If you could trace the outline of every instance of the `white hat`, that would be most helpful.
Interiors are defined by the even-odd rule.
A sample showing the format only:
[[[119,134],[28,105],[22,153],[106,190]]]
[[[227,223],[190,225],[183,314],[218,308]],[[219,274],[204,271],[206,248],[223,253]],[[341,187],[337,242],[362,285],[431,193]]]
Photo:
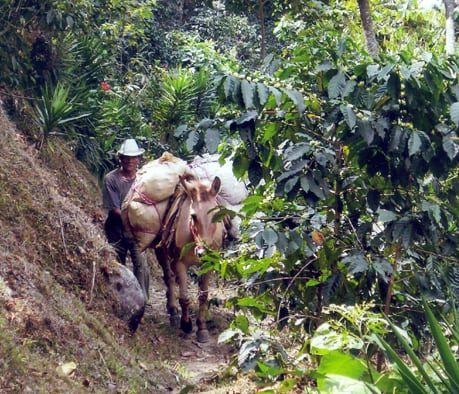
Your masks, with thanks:
[[[118,155],[129,156],[133,157],[142,155],[145,151],[143,148],[139,148],[135,140],[133,139],[126,139],[122,144],[120,148],[117,153]]]

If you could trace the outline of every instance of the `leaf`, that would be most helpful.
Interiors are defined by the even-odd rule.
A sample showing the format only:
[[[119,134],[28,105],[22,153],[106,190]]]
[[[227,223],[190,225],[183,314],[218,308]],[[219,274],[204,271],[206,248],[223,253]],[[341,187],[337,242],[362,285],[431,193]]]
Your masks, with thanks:
[[[253,86],[250,82],[246,80],[242,80],[241,85],[241,90],[242,96],[244,103],[246,109],[250,109],[254,108],[254,104],[253,100],[254,98],[254,93]]]
[[[255,357],[257,353],[258,349],[258,343],[255,341],[248,341],[243,343],[239,351],[238,358],[238,364],[240,368],[244,371],[248,371],[255,368],[257,362]]]
[[[324,238],[324,234],[321,231],[317,230],[313,230],[311,234],[311,236],[314,242],[319,245],[322,245],[325,237]]]
[[[178,138],[183,136],[188,130],[188,129],[187,125],[183,124],[184,125],[180,125],[175,129],[174,133],[174,137],[176,137]],[[199,125],[198,126],[199,128]]]
[[[260,371],[257,375],[271,378],[273,377],[277,377],[286,372],[282,369],[278,368],[271,365],[265,364],[259,361],[258,361],[257,365]]]
[[[67,377],[73,374],[75,371],[77,367],[76,363],[74,362],[68,362],[61,365],[56,368],[56,371],[60,377]]]
[[[422,147],[422,142],[419,134],[414,129],[410,136],[408,142],[409,155],[412,156],[420,151],[421,145]]]
[[[264,300],[259,300],[253,297],[243,297],[245,298],[240,298],[236,301],[239,306],[243,306],[249,308],[253,308],[261,312],[266,313],[270,313],[268,306]]]
[[[272,229],[265,229],[262,234],[263,240],[265,241],[266,245],[270,246],[275,245],[278,239],[278,236],[276,232]]]
[[[249,322],[247,317],[243,315],[239,314],[234,321],[234,323],[238,329],[242,331],[243,333],[247,335],[250,333],[249,328]]]
[[[293,102],[294,103],[299,114],[302,115],[304,112],[306,108],[303,95],[300,92],[292,90],[287,89],[283,89],[283,90],[286,94]]]
[[[385,223],[395,221],[397,218],[396,214],[392,211],[391,211],[384,209],[378,209],[377,212],[379,216],[378,217],[378,221]]]
[[[404,382],[409,388],[411,393],[428,394],[429,392],[425,389],[424,385],[421,384],[416,376],[411,370],[390,346],[390,345],[381,339],[379,339],[382,345],[388,354],[389,358],[397,365],[399,372]]]
[[[451,119],[454,123],[457,129],[459,126],[459,102],[456,102],[451,105],[450,109],[449,113],[450,112]]]
[[[186,141],[186,147],[189,152],[192,152],[194,148],[199,141],[199,136],[198,132],[194,131],[191,131],[188,136],[187,140]]]
[[[459,145],[456,140],[455,142],[453,139],[454,137],[457,141],[456,133],[451,133],[444,136],[443,135],[442,141],[442,145],[444,150],[447,154],[450,160],[452,160],[458,155],[459,151]]]
[[[284,191],[287,195],[290,191],[292,191],[295,186],[297,183],[299,178],[298,176],[294,176],[287,180],[284,186]]]
[[[335,271],[329,276],[323,284],[322,291],[324,305],[329,303],[331,298],[334,296],[339,289],[342,283],[343,276],[342,276],[341,272],[337,271]]]
[[[375,76],[380,72],[379,69],[379,65],[375,64],[369,64],[367,67],[367,74],[369,78],[371,78]]]
[[[241,179],[242,179],[247,172],[249,167],[249,160],[246,155],[244,155],[237,153],[234,158],[233,161],[233,172],[236,178]]]
[[[340,110],[346,122],[350,129],[354,128],[356,124],[356,116],[351,106],[347,105],[340,105]]]
[[[255,110],[250,110],[252,111],[247,111],[241,114],[241,115],[235,122],[236,125],[240,126],[244,126],[245,124],[246,123],[255,122],[257,118],[258,114],[259,113]]]
[[[317,372],[326,375],[338,375],[342,377],[346,377],[350,378],[357,379],[362,376],[363,372],[367,370],[366,366],[365,366],[361,360],[356,359],[349,354],[345,354],[339,351],[333,351],[328,354],[323,356],[318,367]]]
[[[257,83],[256,87],[257,89],[258,99],[261,106],[264,106],[268,99],[269,95],[269,91],[267,86],[262,83]]]
[[[282,94],[277,88],[270,86],[268,88],[271,93],[272,93],[275,98],[277,105],[280,106],[282,102]]]
[[[439,205],[438,204],[434,204],[424,200],[421,205],[423,211],[428,212],[429,216],[431,220],[433,219],[437,225],[441,226],[441,209]]]
[[[232,76],[227,76],[223,84],[224,88],[225,97],[227,98],[235,96],[235,92],[240,84],[239,80]]]
[[[451,350],[450,346],[447,341],[443,334],[442,329],[440,325],[434,316],[432,311],[425,300],[423,300],[423,304],[425,312],[431,331],[433,337],[439,353],[441,358],[443,362],[443,366],[450,380],[450,382],[453,386],[456,392],[459,390],[459,366],[454,355]]]
[[[251,195],[253,196],[248,196],[244,201],[243,207],[241,208],[241,212],[245,212],[249,215],[256,213],[259,209],[259,208],[263,201],[263,196]]]
[[[373,268],[378,275],[378,277],[382,279],[387,282],[388,277],[393,273],[393,267],[390,263],[386,258],[376,258],[372,265]]]
[[[375,386],[365,382],[361,381],[361,379],[355,379],[344,376],[337,374],[327,374],[320,385],[318,386],[322,393],[329,393],[352,394],[378,394],[382,392]]]
[[[333,99],[337,98],[341,95],[345,88],[346,84],[346,80],[345,76],[342,72],[338,72],[335,76],[333,76],[329,82],[328,89],[328,94],[331,99]]]
[[[327,323],[324,323],[320,326],[319,326],[310,341],[310,354],[325,355],[335,351],[347,348],[348,349],[361,349],[363,346],[363,341],[355,335],[350,332],[341,333],[336,331]]]
[[[344,98],[348,96],[355,91],[354,90],[354,89],[357,84],[357,82],[353,80],[348,80],[346,83],[345,87],[342,94]]]
[[[325,199],[325,195],[323,191],[319,186],[311,175],[307,175],[306,177],[302,177],[301,180],[301,185],[306,192],[306,188],[314,194],[320,199]]]
[[[266,124],[263,126],[262,135],[262,143],[265,143],[270,140],[279,133],[279,127],[277,123],[268,123],[270,124]]]
[[[367,120],[359,120],[358,123],[358,130],[360,135],[364,138],[365,142],[369,145],[373,142],[375,133],[373,128],[371,126],[370,122]]]
[[[405,363],[398,355],[391,346],[376,334],[379,342],[388,354],[390,359],[396,364],[402,377],[405,381],[413,393],[428,393],[424,386]],[[433,382],[423,367],[421,362],[414,352],[411,346],[406,340],[404,335],[405,331],[398,328],[389,320],[388,320],[393,332],[413,363],[414,363],[423,377],[426,383],[434,393],[438,393]]]
[[[239,331],[237,330],[231,329],[227,329],[220,334],[218,338],[218,343],[222,343],[226,342],[235,336],[239,334]]]
[[[359,251],[354,251],[353,253],[348,256],[347,256],[341,260],[345,264],[349,264],[348,273],[352,275],[358,273],[364,272],[368,270],[368,263],[364,255]]]
[[[290,161],[292,161],[296,160],[300,158],[305,154],[311,152],[311,146],[307,143],[302,142],[294,144],[286,149],[285,150],[283,154],[284,158]]]
[[[206,146],[210,153],[214,153],[216,152],[221,140],[220,139],[220,131],[217,129],[211,128],[206,131],[205,138],[205,140]]]
[[[309,181],[307,177],[303,176],[302,178],[301,176],[300,183],[302,188],[306,193],[310,190]]]

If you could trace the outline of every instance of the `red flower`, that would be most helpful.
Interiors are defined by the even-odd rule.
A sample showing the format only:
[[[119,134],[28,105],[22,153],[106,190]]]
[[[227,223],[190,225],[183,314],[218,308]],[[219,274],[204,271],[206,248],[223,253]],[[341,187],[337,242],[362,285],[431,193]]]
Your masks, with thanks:
[[[100,85],[103,90],[106,91],[110,90],[110,85],[105,82],[100,82]]]

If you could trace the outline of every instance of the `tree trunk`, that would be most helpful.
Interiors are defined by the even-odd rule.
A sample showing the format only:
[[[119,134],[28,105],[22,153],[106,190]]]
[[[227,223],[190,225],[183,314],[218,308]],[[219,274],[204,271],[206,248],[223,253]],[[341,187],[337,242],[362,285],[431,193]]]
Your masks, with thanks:
[[[379,47],[376,38],[373,26],[373,23],[370,10],[369,0],[358,0],[360,15],[366,43],[367,49],[370,55],[374,59],[379,59]]]
[[[453,16],[455,5],[455,0],[443,0],[445,8],[446,23],[445,30],[446,42],[445,49],[447,55],[451,55],[455,54],[456,50],[455,28],[454,15]]]
[[[265,59],[266,55],[266,33],[265,8],[264,10],[265,4],[270,0],[258,0],[258,12],[260,20],[261,39],[260,46],[260,56],[262,61]]]

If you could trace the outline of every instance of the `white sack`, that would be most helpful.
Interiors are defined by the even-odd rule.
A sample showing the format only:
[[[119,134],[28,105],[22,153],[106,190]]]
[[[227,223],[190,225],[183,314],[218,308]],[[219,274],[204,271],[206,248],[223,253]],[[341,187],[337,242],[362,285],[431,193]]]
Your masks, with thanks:
[[[202,179],[206,179],[210,182],[212,182],[216,175],[221,179],[222,183],[219,195],[224,201],[224,205],[228,207],[239,205],[247,196],[247,190],[244,182],[238,180],[234,175],[232,169],[232,162],[228,160],[221,166],[218,160],[219,156],[216,154],[203,154],[205,155],[196,157],[190,165],[194,172]]]
[[[126,234],[130,238],[136,241],[141,251],[149,247],[152,242],[160,231],[165,213],[169,203],[168,198],[153,205],[149,205],[138,201],[132,201],[123,205],[122,218]]]
[[[138,172],[133,187],[137,191],[136,201],[141,201],[145,200],[145,196],[154,201],[161,201],[171,196],[174,192],[180,176],[190,171],[186,161],[176,157],[165,151],[160,158],[146,163]]]

